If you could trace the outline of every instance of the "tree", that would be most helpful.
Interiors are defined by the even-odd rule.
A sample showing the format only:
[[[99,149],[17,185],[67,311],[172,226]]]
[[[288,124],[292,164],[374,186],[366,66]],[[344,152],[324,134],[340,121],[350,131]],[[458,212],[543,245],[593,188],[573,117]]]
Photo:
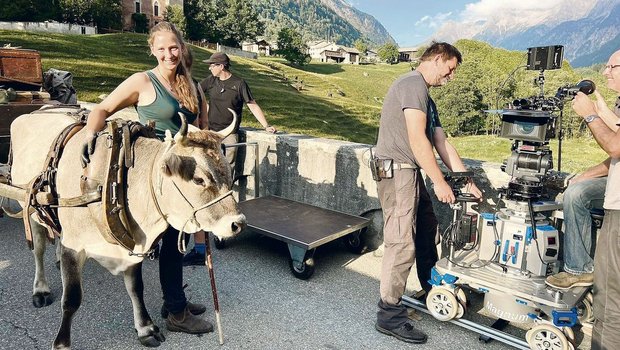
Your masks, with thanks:
[[[284,28],[279,31],[278,35],[277,44],[278,48],[277,53],[283,57],[292,64],[300,66],[310,62],[310,56],[307,52],[308,48],[301,36],[298,32],[291,28]]]
[[[92,24],[101,28],[113,28],[117,29],[121,27],[121,0],[58,0],[58,6],[60,10],[60,15],[63,20],[69,23],[86,24]]]
[[[99,28],[122,29],[122,24],[121,18],[122,16],[122,11],[121,0],[93,0],[90,14],[92,23],[96,25]]]
[[[398,47],[393,43],[386,43],[378,49],[377,55],[378,55],[380,59],[390,64],[396,63],[398,62],[399,54]]]
[[[144,13],[133,13],[131,17],[132,17],[132,21],[134,25],[133,30],[138,33],[147,33],[148,29],[148,19]]]
[[[224,0],[225,14],[216,20],[216,24],[220,31],[221,35],[221,43],[225,45],[238,47],[243,40],[252,40],[264,33],[265,25],[259,18],[258,13],[250,1],[242,0]]]
[[[354,45],[354,47],[359,51],[361,56],[364,57],[365,57],[368,50],[368,45],[367,41],[361,38],[355,40]]]
[[[186,25],[186,37],[192,40],[200,40],[204,39],[210,42],[218,42],[222,36],[216,23],[216,19],[225,16],[225,8],[222,6],[218,6],[217,2],[213,0],[186,0],[183,7],[187,24]]]
[[[55,0],[11,0],[9,1],[2,1],[0,5],[0,21],[32,21],[36,22],[48,20],[55,20],[59,19],[59,12]]]
[[[171,23],[175,25],[177,29],[184,33],[186,32],[187,26],[186,17],[185,17],[183,8],[179,5],[175,4],[176,5],[171,5],[167,6],[165,12],[164,16],[164,20]]]

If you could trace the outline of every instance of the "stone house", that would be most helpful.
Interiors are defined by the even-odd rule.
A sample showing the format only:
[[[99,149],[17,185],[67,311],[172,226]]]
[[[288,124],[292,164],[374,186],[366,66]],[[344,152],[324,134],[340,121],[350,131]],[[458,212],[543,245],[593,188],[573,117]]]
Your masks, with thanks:
[[[405,47],[403,48],[399,48],[399,56],[398,60],[401,62],[410,62],[415,60],[415,56],[418,50],[418,48],[414,47]]]
[[[242,50],[256,53],[262,56],[271,56],[273,50],[277,49],[276,45],[270,43],[263,39],[259,39],[255,41],[247,41],[242,43]]]
[[[356,49],[323,40],[320,41],[308,42],[308,53],[311,57],[311,58],[320,62],[342,63],[359,64],[359,60],[360,52]]]
[[[159,22],[164,20],[165,10],[167,6],[176,5],[183,7],[183,0],[122,0],[122,21],[124,30],[130,30],[134,28],[132,16],[135,13],[141,13],[145,15],[148,21],[148,28],[150,28]]]

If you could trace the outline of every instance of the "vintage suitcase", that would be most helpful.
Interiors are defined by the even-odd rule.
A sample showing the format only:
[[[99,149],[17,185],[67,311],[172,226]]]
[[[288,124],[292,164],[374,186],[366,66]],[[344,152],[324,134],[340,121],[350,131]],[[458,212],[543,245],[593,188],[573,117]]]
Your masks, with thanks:
[[[10,48],[0,48],[0,85],[4,85],[8,87],[13,83],[41,86],[43,81],[41,59],[39,52],[35,50],[31,50]]]

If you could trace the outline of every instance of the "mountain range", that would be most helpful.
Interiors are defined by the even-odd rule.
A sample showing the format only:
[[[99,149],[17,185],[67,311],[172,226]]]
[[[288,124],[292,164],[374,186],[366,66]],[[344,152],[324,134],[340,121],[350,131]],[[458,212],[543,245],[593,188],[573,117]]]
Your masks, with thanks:
[[[355,8],[343,0],[252,0],[261,18],[266,25],[265,37],[275,41],[277,34],[281,28],[293,28],[302,34],[304,40],[311,40],[326,39],[344,45],[352,46],[356,39],[363,38],[373,46],[379,46],[387,42],[395,42],[383,25],[372,16]]]
[[[610,55],[620,47],[620,0],[593,0],[589,1],[575,0],[567,0],[554,7],[528,15],[505,13],[498,13],[483,20],[474,21],[450,22],[446,23],[432,36],[439,40],[454,41],[458,39],[465,38],[484,41],[494,46],[512,50],[525,50],[529,47],[556,45],[564,45],[564,57],[575,67],[587,66],[597,63],[605,62]]]
[[[459,39],[472,39],[486,42],[494,46],[512,50],[525,51],[528,47],[564,45],[564,58],[575,67],[587,66],[597,63],[605,62],[610,55],[620,47],[620,0],[563,0],[557,1],[555,6],[541,6],[535,9],[516,6],[508,6],[501,10],[488,13],[478,17],[468,12],[457,21],[447,21],[433,34],[432,39],[454,42]],[[394,39],[381,23],[371,15],[357,9],[345,0],[251,0],[255,5],[260,16],[266,24],[266,38],[276,41],[278,31],[282,28],[291,27],[300,32],[305,40],[325,39],[344,45],[352,46],[356,39],[363,38],[374,48],[388,42],[395,43]]]

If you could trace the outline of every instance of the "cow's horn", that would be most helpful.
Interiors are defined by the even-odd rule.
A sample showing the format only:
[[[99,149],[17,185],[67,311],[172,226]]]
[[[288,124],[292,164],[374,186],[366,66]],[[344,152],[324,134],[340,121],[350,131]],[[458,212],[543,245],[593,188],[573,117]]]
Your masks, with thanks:
[[[232,114],[233,118],[231,124],[224,129],[217,132],[215,132],[223,138],[225,138],[233,132],[237,123],[237,115],[234,110],[233,110],[229,108],[228,109]]]
[[[181,120],[181,126],[179,130],[175,136],[174,139],[176,143],[182,143],[183,139],[187,136],[188,130],[188,125],[187,120],[184,114],[180,112],[179,111],[179,116]]]

